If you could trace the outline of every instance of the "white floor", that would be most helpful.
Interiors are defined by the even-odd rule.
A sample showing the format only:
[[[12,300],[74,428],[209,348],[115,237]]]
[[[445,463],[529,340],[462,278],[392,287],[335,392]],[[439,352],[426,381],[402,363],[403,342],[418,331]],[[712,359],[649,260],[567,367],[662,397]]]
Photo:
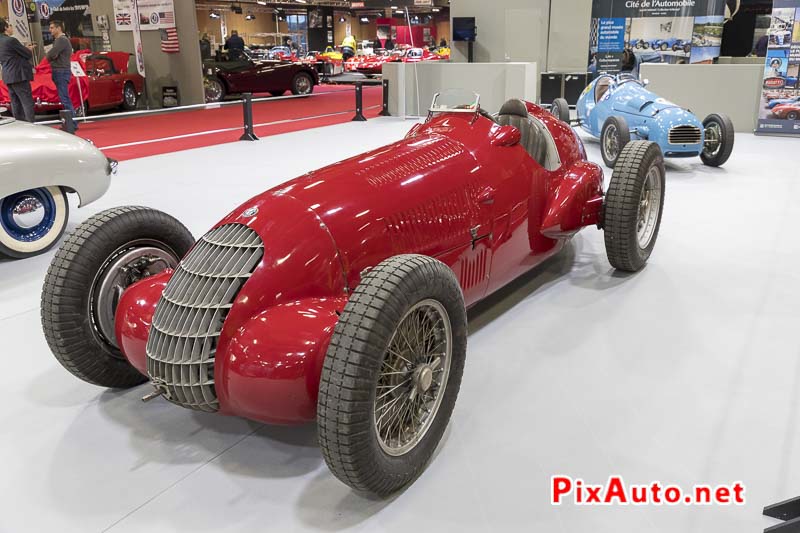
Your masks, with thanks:
[[[587,230],[566,251],[472,313],[468,364],[454,417],[434,461],[415,485],[390,501],[366,499],[348,490],[328,473],[316,443],[315,427],[272,428],[241,420],[192,413],[162,401],[139,402],[147,387],[114,394],[78,381],[59,366],[49,352],[40,329],[38,304],[41,282],[52,254],[26,261],[0,262],[0,330],[4,362],[0,388],[4,394],[0,425],[0,532],[82,531],[397,531],[734,532],[756,532],[776,522],[760,517],[763,505],[800,495],[800,270],[798,140],[740,136],[731,162],[724,169],[709,169],[692,159],[669,164],[666,205],[661,235],[650,264],[639,276],[616,276],[605,258],[601,231]],[[98,210],[127,203],[153,206],[181,218],[197,236],[250,195],[312,169],[402,137],[412,124],[395,119],[383,119],[162,156],[123,163],[109,194],[96,204],[72,212],[71,227]],[[720,484],[741,480],[748,488],[744,507],[550,507],[549,479],[558,473],[601,484],[610,474],[622,474],[629,483]],[[600,161],[597,143],[587,143],[591,160]]]

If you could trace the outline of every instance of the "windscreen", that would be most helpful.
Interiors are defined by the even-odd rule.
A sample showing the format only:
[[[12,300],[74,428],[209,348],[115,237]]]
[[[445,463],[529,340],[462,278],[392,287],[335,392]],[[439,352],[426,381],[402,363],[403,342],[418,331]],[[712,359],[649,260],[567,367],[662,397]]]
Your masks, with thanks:
[[[435,95],[430,110],[431,113],[455,112],[468,113],[478,113],[480,109],[480,95],[471,91],[463,89],[450,89]]]

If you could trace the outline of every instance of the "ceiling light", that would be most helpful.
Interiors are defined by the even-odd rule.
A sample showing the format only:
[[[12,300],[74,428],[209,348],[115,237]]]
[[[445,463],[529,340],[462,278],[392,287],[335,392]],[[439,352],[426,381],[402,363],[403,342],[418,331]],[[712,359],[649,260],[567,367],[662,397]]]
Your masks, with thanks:
[[[340,23],[345,23],[346,21],[345,17],[340,17],[339,20]]]
[[[245,19],[248,20],[254,20],[256,19],[255,15],[251,12],[250,12],[246,15]]]
[[[219,12],[215,11],[212,10],[209,15],[210,18],[215,19],[219,19],[220,17],[220,16]]]

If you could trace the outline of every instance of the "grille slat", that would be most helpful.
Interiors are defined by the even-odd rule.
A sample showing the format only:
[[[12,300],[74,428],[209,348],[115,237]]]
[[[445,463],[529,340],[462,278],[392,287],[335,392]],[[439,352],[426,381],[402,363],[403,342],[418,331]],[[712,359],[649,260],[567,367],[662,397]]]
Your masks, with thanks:
[[[215,229],[201,239],[178,267],[164,290],[156,308],[147,344],[147,369],[154,386],[160,390],[169,401],[193,409],[210,412],[218,410],[219,406],[214,383],[214,365],[217,341],[222,331],[225,319],[237,295],[263,257],[264,251],[263,242],[257,233],[246,226],[238,224],[229,224]]]
[[[702,132],[700,128],[688,125],[681,126],[677,126],[670,129],[668,136],[668,143],[676,145],[684,145],[699,144],[702,139]]]

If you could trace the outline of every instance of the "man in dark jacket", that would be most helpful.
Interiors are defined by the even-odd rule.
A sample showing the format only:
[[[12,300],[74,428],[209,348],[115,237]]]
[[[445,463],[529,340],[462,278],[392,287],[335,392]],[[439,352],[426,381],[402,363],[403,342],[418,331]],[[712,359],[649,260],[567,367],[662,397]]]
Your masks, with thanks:
[[[31,60],[33,56],[31,51],[34,45],[23,46],[17,39],[12,37],[14,31],[12,26],[0,18],[0,65],[2,69],[2,77],[9,90],[12,112],[15,119],[34,122],[34,105],[31,92],[31,81],[33,77],[33,73]]]
[[[56,86],[61,103],[64,109],[71,111],[74,117],[75,110],[69,95],[68,87],[72,76],[71,71],[71,56],[73,52],[69,38],[64,34],[64,24],[60,21],[54,20],[50,22],[49,29],[54,38],[53,45],[45,55],[51,65],[52,73],[52,80]]]
[[[233,60],[240,59],[244,54],[245,44],[243,39],[238,34],[238,30],[233,30],[230,37],[227,40],[224,46],[224,50],[228,50],[229,59]]]

